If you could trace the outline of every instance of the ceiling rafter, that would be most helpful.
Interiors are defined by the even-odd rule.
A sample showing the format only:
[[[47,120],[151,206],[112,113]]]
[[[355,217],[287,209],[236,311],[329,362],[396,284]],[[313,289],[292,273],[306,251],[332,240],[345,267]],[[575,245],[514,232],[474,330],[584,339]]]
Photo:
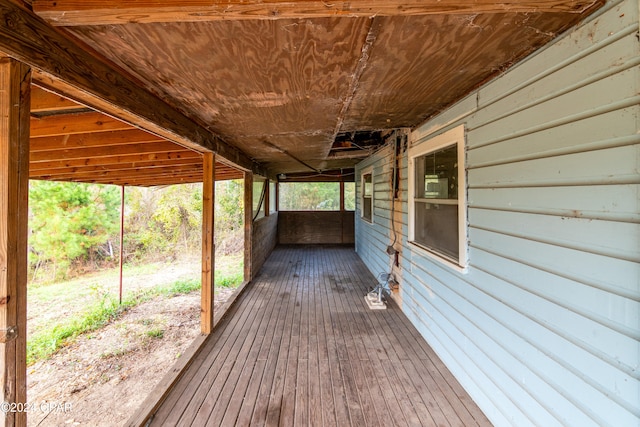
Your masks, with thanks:
[[[39,15],[53,24],[61,26],[90,25],[107,25],[133,23],[172,22],[188,22],[226,20],[272,19],[291,18],[315,18],[339,16],[360,17],[410,15],[454,14],[493,13],[500,12],[557,12],[582,13],[594,3],[592,1],[574,0],[477,0],[472,2],[464,0],[411,1],[397,0],[356,0],[331,2],[308,0],[273,0],[266,2],[257,0],[106,0],[32,0],[33,10]]]
[[[32,86],[31,97],[31,113],[41,113],[54,111],[56,112],[74,110],[84,107],[84,106],[61,96],[48,91],[46,91],[36,86]]]
[[[83,173],[95,171],[115,170],[138,169],[170,166],[199,165],[202,163],[202,156],[197,157],[160,160],[122,162],[112,161],[108,158],[103,158],[104,162],[97,165],[86,165],[64,166],[58,165],[58,167],[41,167],[36,169],[40,174],[49,173],[63,173],[68,171],[81,172]]]
[[[70,159],[64,158],[58,158],[51,160],[46,160],[36,161],[31,158],[30,165],[30,171],[35,171],[44,169],[89,166],[94,166],[118,164],[124,164],[147,161],[153,161],[157,162],[167,160],[175,159],[196,158],[201,159],[201,154],[191,151],[183,150],[185,151],[156,153],[121,155],[114,155],[109,157],[95,158],[74,158]]]
[[[83,134],[97,132],[102,132],[118,130],[127,130],[134,129],[131,125],[97,112],[86,112],[77,114],[52,115],[43,117],[31,117],[30,134],[31,138],[78,134]]]
[[[167,141],[160,142],[127,144],[117,146],[101,147],[82,148],[48,151],[43,151],[31,153],[31,158],[33,162],[61,159],[83,159],[105,157],[111,157],[119,155],[134,154],[157,153],[162,153],[174,151],[183,151],[183,148]]]
[[[165,140],[149,133],[136,129],[127,130],[77,134],[71,135],[60,135],[45,137],[31,138],[30,143],[30,152],[57,150],[66,149],[114,146],[126,144],[137,143],[159,142]]]

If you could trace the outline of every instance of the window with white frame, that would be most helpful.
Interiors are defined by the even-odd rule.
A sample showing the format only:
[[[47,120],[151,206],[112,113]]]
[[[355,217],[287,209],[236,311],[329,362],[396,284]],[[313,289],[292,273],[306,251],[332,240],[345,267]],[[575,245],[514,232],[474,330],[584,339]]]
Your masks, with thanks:
[[[420,141],[409,150],[409,238],[410,242],[426,250],[429,255],[465,270],[467,263],[467,234],[464,126],[459,126],[438,136]]]
[[[374,190],[372,169],[370,168],[363,171],[361,175],[361,188],[362,196],[361,217],[366,221],[372,223],[373,221],[373,208]]]

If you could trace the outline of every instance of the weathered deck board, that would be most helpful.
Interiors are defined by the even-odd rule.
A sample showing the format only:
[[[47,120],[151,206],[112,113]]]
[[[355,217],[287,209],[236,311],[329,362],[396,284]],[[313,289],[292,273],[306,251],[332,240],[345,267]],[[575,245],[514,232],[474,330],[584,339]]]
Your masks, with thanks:
[[[377,282],[350,248],[319,246],[277,247],[253,283],[231,309],[152,419],[152,425],[238,425],[363,426],[411,425],[490,426],[488,421],[394,303],[385,311],[370,311],[364,301],[364,294]]]

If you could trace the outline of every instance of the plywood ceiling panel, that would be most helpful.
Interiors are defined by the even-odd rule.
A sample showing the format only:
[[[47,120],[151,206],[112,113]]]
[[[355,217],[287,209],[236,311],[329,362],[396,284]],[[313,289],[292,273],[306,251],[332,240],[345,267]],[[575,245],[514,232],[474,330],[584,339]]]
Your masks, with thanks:
[[[372,30],[376,37],[368,63],[359,82],[358,88],[344,121],[341,131],[382,129],[392,127],[412,127],[455,102],[491,77],[503,71],[516,61],[554,37],[555,33],[566,28],[566,17],[562,14],[534,13],[529,14],[504,13],[460,15],[441,15],[414,17],[377,17]]]
[[[343,100],[360,57],[360,50],[367,33],[368,19],[353,19],[324,18],[313,20],[238,21],[110,26],[69,28],[70,32],[88,42],[106,56],[118,51],[114,61],[149,84],[149,88],[217,132],[233,138],[250,136],[258,139],[269,135],[296,134],[312,134],[319,131],[333,133]]]
[[[270,169],[271,174],[350,168],[367,152],[383,142],[388,130],[415,126],[459,100],[598,8],[603,2],[586,3],[582,1],[526,2],[461,1],[433,2],[372,2],[345,3],[340,7],[323,3],[294,2],[249,3],[243,2],[141,2],[57,0],[35,0],[34,10],[91,49],[191,120]],[[264,11],[286,11],[285,16]],[[365,148],[356,142],[367,140]],[[180,179],[194,179],[194,174]]]

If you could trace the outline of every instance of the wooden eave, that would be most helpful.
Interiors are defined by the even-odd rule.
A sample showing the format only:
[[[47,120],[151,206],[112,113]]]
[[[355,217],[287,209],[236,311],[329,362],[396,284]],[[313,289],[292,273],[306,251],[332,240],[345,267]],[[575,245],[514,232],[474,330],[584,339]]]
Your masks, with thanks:
[[[30,179],[140,186],[148,186],[203,182],[203,161],[202,154],[98,112],[91,110],[73,101],[34,86],[32,92],[30,135]],[[243,171],[220,162],[216,162],[216,180],[239,179],[243,177]]]
[[[0,51],[34,68],[33,78],[39,86],[68,99],[77,101],[98,111],[102,111],[125,123],[129,123],[165,139],[200,152],[213,152],[243,169],[258,172],[265,170],[237,148],[229,145],[218,136],[175,109],[146,89],[142,83],[135,80],[121,70],[106,62],[101,56],[84,44],[56,30],[26,7],[13,1],[1,1],[0,6]],[[36,108],[41,108],[36,102]]]

